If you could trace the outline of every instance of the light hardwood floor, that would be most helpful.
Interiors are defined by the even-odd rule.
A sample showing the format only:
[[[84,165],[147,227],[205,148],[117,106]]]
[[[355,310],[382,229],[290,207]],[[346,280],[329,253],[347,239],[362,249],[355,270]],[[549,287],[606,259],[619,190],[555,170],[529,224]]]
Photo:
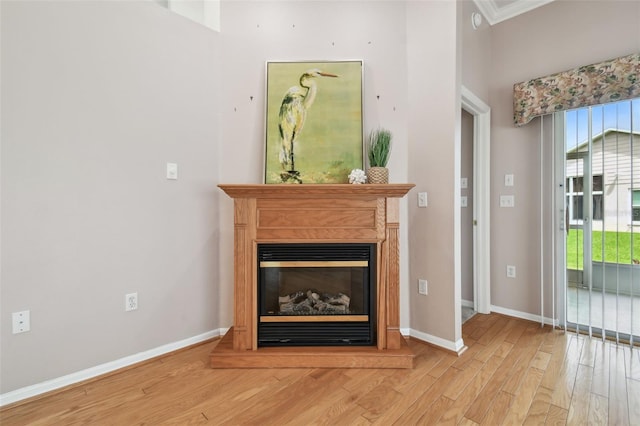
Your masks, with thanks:
[[[208,368],[209,353],[216,342],[203,344],[25,403],[3,408],[0,412],[0,424],[5,425],[60,425],[75,424],[118,425],[149,424],[308,425],[312,424],[343,425],[484,424],[491,425],[594,424],[629,425],[640,424],[640,350],[541,327],[537,324],[496,314],[486,315],[477,314],[463,325],[463,338],[469,349],[460,357],[414,340],[408,342],[417,355],[414,370],[342,369],[287,369],[215,370]]]

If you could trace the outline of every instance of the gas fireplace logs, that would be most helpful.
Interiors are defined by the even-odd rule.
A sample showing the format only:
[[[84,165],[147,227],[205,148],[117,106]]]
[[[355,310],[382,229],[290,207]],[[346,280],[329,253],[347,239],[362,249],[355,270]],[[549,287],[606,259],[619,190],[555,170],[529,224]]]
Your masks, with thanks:
[[[340,293],[335,294],[319,293],[316,290],[310,289],[305,292],[301,291],[284,296],[279,296],[280,314],[287,315],[324,315],[349,314],[350,297],[344,294]]]

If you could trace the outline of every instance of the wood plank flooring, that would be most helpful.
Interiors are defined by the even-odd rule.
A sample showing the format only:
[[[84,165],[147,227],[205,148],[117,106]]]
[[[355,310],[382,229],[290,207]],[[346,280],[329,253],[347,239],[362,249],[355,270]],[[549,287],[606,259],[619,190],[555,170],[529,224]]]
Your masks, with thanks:
[[[541,425],[545,424],[596,425],[640,425],[640,350],[545,328],[538,324],[497,314],[477,314],[463,325],[463,338],[469,349],[460,357],[415,340],[408,340],[416,355],[415,369],[247,369],[212,370],[209,366],[209,354],[216,341],[203,344],[146,362],[138,366],[0,410],[0,424],[5,425],[67,425],[202,424],[225,425],[429,425],[433,424],[462,425]]]

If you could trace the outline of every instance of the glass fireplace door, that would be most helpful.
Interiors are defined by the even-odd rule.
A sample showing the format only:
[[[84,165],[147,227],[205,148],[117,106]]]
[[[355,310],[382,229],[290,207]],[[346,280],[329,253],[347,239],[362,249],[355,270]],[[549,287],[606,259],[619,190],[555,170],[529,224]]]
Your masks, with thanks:
[[[259,345],[372,344],[375,319],[373,313],[375,289],[375,255],[375,246],[371,244],[268,244],[259,246],[259,280],[258,333]]]

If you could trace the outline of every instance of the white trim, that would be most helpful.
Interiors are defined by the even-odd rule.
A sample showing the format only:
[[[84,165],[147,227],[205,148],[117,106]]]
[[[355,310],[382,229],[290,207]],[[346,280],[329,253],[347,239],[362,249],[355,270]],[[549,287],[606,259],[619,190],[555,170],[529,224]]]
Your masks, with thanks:
[[[491,308],[492,312],[493,312],[513,317],[531,321],[534,322],[542,322],[542,316],[514,310],[498,306],[492,305]],[[559,324],[559,320],[546,317],[544,317],[544,324],[552,324],[555,326]]]
[[[411,334],[411,329],[409,328],[400,328],[400,330],[401,334],[405,337],[409,337]]]
[[[474,303],[475,302],[463,299],[461,301],[461,306],[470,308],[474,308]]]
[[[459,353],[465,348],[464,343],[462,338],[457,341],[452,341],[448,340],[422,332],[412,329],[410,331],[410,336],[423,341],[445,349]]]
[[[567,288],[566,284],[567,280],[566,271],[566,242],[567,230],[570,225],[566,220],[566,196],[565,191],[566,175],[565,177],[566,167],[565,134],[566,127],[565,112],[557,112],[552,115],[553,139],[554,154],[553,155],[554,162],[553,179],[555,191],[553,195],[555,202],[554,215],[556,215],[554,222],[554,235],[555,253],[553,257],[555,270],[553,280],[553,317],[561,319],[558,323],[563,325],[566,332],[566,304],[565,306]]]
[[[545,280],[544,272],[545,260],[544,256],[545,252],[545,248],[544,243],[545,243],[544,212],[544,197],[545,193],[544,180],[545,175],[544,170],[544,121],[540,119],[540,139],[539,143],[540,147],[540,182],[539,180],[540,188],[540,198],[539,202],[540,206],[540,248],[539,252],[540,260],[540,301],[541,321],[541,326],[544,327],[544,278]]]
[[[473,213],[476,224],[473,228],[473,237],[474,296],[475,310],[480,313],[490,314],[490,254],[491,250],[490,243],[490,188],[491,184],[490,167],[490,107],[464,86],[461,86],[461,104],[463,109],[474,116],[474,132],[473,136],[474,154],[474,171],[473,188],[474,194]]]
[[[190,346],[225,334],[227,329],[220,329],[214,330],[179,341],[163,345],[159,347],[135,354],[80,371],[8,392],[0,395],[0,407],[48,392],[94,378],[119,369]]]

